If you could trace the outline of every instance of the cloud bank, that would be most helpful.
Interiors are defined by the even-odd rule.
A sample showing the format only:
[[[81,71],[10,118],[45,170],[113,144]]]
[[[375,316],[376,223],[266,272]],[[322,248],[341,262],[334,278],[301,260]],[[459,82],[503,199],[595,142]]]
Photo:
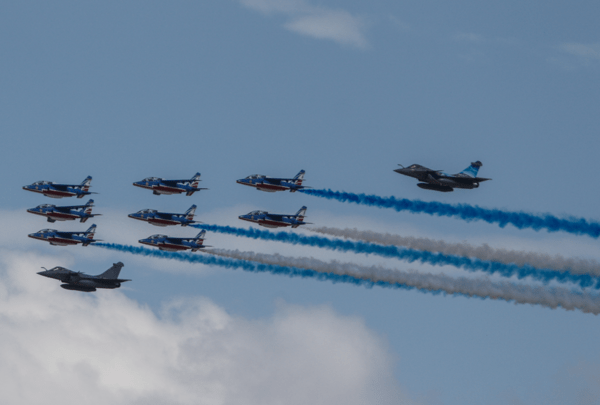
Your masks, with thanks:
[[[90,294],[61,290],[58,283],[35,275],[36,268],[56,258],[3,251],[0,262],[0,376],[3,382],[1,403],[107,404],[325,404],[406,403],[395,382],[388,346],[356,317],[341,317],[328,307],[304,308],[282,304],[269,319],[250,320],[230,315],[209,300],[201,298],[175,301],[165,306],[163,313],[159,316],[116,290]]]
[[[258,11],[266,15],[272,15],[276,14],[283,15],[287,18],[284,27],[293,32],[319,39],[331,40],[342,45],[364,48],[368,45],[365,35],[366,24],[364,18],[353,15],[345,10],[328,8],[320,6],[314,6],[303,0],[241,0],[241,4],[248,8]]]

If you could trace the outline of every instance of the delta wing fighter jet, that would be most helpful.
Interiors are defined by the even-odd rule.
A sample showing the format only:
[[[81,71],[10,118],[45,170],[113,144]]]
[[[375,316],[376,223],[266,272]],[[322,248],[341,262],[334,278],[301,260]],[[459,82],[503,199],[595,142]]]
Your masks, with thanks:
[[[23,186],[24,190],[40,193],[48,197],[55,198],[59,198],[77,196],[77,198],[83,198],[85,195],[96,194],[89,191],[92,178],[93,177],[89,176],[79,185],[74,185],[58,184],[48,181],[39,181],[27,186]]]
[[[31,209],[28,209],[27,212],[46,217],[48,222],[74,220],[78,219],[83,223],[87,221],[90,218],[101,215],[102,214],[92,214],[92,209],[94,202],[91,198],[85,205],[73,206],[63,206],[59,207],[49,204],[43,204]]]
[[[182,251],[190,249],[194,252],[206,247],[211,247],[203,245],[204,237],[207,231],[203,230],[195,237],[191,238],[181,238],[171,237],[164,235],[153,235],[145,239],[139,240],[139,243],[159,248],[161,250],[174,252],[178,251]]]
[[[149,209],[142,210],[128,215],[131,218],[147,222],[153,225],[163,227],[171,225],[178,225],[185,226],[198,222],[193,220],[195,211],[197,207],[196,205],[192,205],[186,212],[182,214],[157,212],[157,210]]]
[[[59,246],[76,245],[80,243],[84,246],[87,246],[91,243],[97,242],[98,240],[93,239],[97,225],[93,224],[86,232],[65,232],[52,229],[46,229],[27,235],[32,238],[48,242],[52,245]]]
[[[294,178],[273,178],[262,175],[252,175],[236,181],[239,184],[254,187],[258,190],[268,192],[284,191],[289,190],[291,193],[304,188],[311,188],[302,185],[304,178],[305,171],[301,170]]]
[[[124,264],[120,262],[114,264],[110,269],[99,275],[94,276],[85,274],[81,272],[75,272],[59,266],[53,268],[49,270],[42,267],[45,271],[38,272],[37,274],[47,277],[56,279],[62,282],[61,287],[68,290],[73,290],[87,292],[94,292],[97,288],[110,289],[119,288],[123,282],[132,281],[128,279],[119,279],[118,276]]]
[[[207,188],[198,188],[198,184],[201,180],[200,179],[201,173],[196,173],[191,179],[175,180],[167,180],[155,177],[149,177],[141,181],[135,182],[132,184],[135,186],[152,190],[154,195],[159,195],[163,194],[167,195],[184,193],[188,196],[191,196],[195,192],[206,189]]]
[[[405,168],[400,164],[401,168],[393,170],[396,172],[416,179],[421,182],[417,184],[420,188],[444,192],[451,192],[455,188],[471,189],[480,187],[478,183],[492,179],[477,177],[478,171],[482,164],[480,161],[475,161],[467,168],[461,172],[456,174],[447,174],[440,170],[433,170],[417,164],[413,164]]]
[[[284,227],[291,226],[292,228],[296,228],[301,225],[311,224],[303,221],[307,209],[304,205],[296,214],[292,215],[271,214],[265,211],[254,211],[244,215],[240,215],[239,218],[246,221],[257,223],[258,225],[270,228]]]

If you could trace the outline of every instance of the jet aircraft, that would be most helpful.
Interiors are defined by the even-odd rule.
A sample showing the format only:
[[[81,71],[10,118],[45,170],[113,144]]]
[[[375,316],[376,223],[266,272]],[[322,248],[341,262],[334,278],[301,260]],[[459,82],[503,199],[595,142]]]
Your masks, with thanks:
[[[303,221],[307,209],[304,205],[296,214],[292,215],[271,214],[265,211],[253,211],[245,215],[240,215],[239,218],[246,221],[257,223],[258,225],[270,228],[284,227],[291,226],[292,228],[296,228],[301,225],[310,224]]]
[[[157,247],[161,250],[168,251],[181,251],[191,249],[192,253],[198,250],[209,246],[203,245],[204,238],[206,231],[202,230],[196,237],[190,238],[182,238],[168,237],[170,236],[156,234],[144,239],[139,240],[139,243],[151,246]]]
[[[284,191],[289,190],[291,193],[304,188],[311,188],[302,185],[304,178],[305,171],[301,170],[294,178],[273,178],[262,175],[252,175],[236,181],[239,184],[254,187],[258,190],[268,192]]]
[[[99,275],[94,276],[85,274],[81,272],[75,272],[59,266],[53,268],[49,270],[42,267],[45,271],[38,272],[37,274],[47,277],[56,279],[62,282],[61,287],[68,290],[73,290],[87,292],[92,292],[99,288],[110,289],[119,288],[123,282],[132,281],[128,279],[119,279],[118,277],[121,270],[124,265],[122,262],[114,263],[110,269]]]
[[[132,184],[135,186],[152,190],[155,195],[167,194],[166,195],[186,193],[187,196],[191,196],[194,192],[206,189],[207,188],[198,188],[198,184],[200,180],[200,173],[196,173],[191,179],[175,180],[167,180],[155,177],[149,177],[141,181],[135,182]]]
[[[92,214],[92,209],[94,201],[91,198],[85,205],[73,206],[63,206],[59,207],[49,204],[43,204],[31,209],[28,209],[27,212],[46,217],[48,222],[74,220],[79,219],[83,224],[88,219],[102,214]]]
[[[417,184],[420,188],[444,192],[451,192],[455,188],[471,189],[480,187],[478,183],[492,179],[477,177],[478,171],[482,164],[480,161],[475,161],[467,168],[461,172],[456,174],[447,174],[440,170],[432,170],[423,166],[416,164],[411,165],[405,168],[400,164],[401,168],[393,170],[396,172],[416,179],[421,182]]]
[[[50,229],[46,229],[27,235],[32,238],[48,242],[52,245],[59,246],[76,245],[80,243],[85,247],[91,243],[100,241],[93,239],[97,225],[93,224],[86,232],[66,232]]]
[[[89,176],[79,185],[74,185],[58,184],[48,181],[39,181],[27,186],[23,186],[24,190],[40,193],[48,197],[55,198],[59,198],[77,196],[77,198],[82,198],[86,195],[97,194],[89,191],[92,178],[93,177]]]
[[[192,205],[186,212],[182,214],[158,212],[157,210],[149,209],[142,210],[128,215],[131,218],[147,222],[153,225],[163,227],[171,225],[178,225],[185,226],[198,222],[193,220],[195,211],[197,207],[196,205]]]

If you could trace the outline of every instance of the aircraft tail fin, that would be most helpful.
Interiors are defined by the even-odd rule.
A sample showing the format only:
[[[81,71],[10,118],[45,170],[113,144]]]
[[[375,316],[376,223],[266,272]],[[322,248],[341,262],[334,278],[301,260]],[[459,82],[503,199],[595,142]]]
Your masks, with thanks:
[[[195,211],[197,207],[196,205],[192,205],[184,214],[187,220],[193,221],[194,215],[195,215]]]
[[[198,241],[200,245],[203,243],[206,232],[206,230],[202,230],[195,238],[197,243]]]
[[[96,229],[96,225],[94,224],[85,232],[87,240],[88,239],[93,239]]]
[[[295,184],[298,186],[301,186],[304,179],[305,171],[306,170],[301,170],[293,179]]]
[[[90,176],[88,176],[81,184],[82,190],[87,192],[88,191],[91,184],[92,177]]]
[[[472,162],[471,165],[461,172],[461,174],[464,174],[470,177],[477,177],[478,171],[482,164],[480,161],[475,161],[477,162]]]
[[[307,208],[308,207],[304,206],[295,214],[297,220],[299,221],[303,221],[306,213]]]
[[[198,188],[199,183],[201,175],[198,171],[192,178],[191,180],[191,184],[190,185],[195,188]]]
[[[92,199],[90,199],[85,205],[84,213],[89,215],[90,214],[92,213],[92,208],[94,204],[94,200]]]
[[[124,264],[122,262],[118,262],[118,263],[113,264],[113,266],[98,276],[105,279],[117,279]]]

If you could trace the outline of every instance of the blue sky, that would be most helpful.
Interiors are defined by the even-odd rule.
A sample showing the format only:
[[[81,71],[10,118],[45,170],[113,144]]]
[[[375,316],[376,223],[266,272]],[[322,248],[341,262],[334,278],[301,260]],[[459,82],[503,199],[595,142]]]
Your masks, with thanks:
[[[236,179],[256,173],[285,177],[306,169],[306,185],[355,192],[598,219],[596,176],[598,150],[600,47],[597,2],[503,2],[499,4],[373,1],[224,0],[201,2],[22,2],[0,4],[0,123],[4,188],[0,201],[2,268],[3,329],[9,331],[0,354],[0,371],[16,388],[33,372],[39,398],[19,387],[3,394],[12,403],[41,401],[60,389],[59,375],[68,375],[83,387],[62,398],[69,404],[89,395],[97,400],[128,403],[326,403],[489,404],[590,404],[600,401],[600,357],[597,350],[598,318],[591,314],[503,302],[353,286],[229,270],[130,256],[94,248],[46,246],[25,236],[48,225],[24,210],[42,203],[72,204],[69,200],[50,200],[20,189],[36,179],[78,183],[93,175],[99,239],[131,244],[155,232],[190,237],[193,229],[162,229],[128,219],[125,214],[145,208],[184,212],[192,203],[198,204],[197,220],[245,227],[236,217],[255,209],[291,214],[306,204],[309,221],[321,226],[347,227],[598,260],[597,239],[402,213],[323,200],[298,193],[263,193],[235,184]],[[350,261],[459,275],[463,271],[256,241],[208,233],[206,243],[221,248]],[[119,260],[125,263],[122,275],[134,280],[121,290],[84,295],[64,290],[35,274],[39,267],[59,265],[95,274]],[[476,160],[484,162],[479,175],[494,179],[477,189],[440,193],[419,189],[415,181],[392,172],[398,165],[415,163],[457,173]],[[185,178],[201,171],[205,191],[192,196],[154,196],[130,184],[147,176]],[[91,346],[96,337],[118,352],[106,358]],[[174,345],[192,361],[181,363],[181,356],[155,358],[147,353],[169,353]],[[81,223],[55,223],[57,230],[81,230]],[[146,386],[130,375],[149,373]]]

